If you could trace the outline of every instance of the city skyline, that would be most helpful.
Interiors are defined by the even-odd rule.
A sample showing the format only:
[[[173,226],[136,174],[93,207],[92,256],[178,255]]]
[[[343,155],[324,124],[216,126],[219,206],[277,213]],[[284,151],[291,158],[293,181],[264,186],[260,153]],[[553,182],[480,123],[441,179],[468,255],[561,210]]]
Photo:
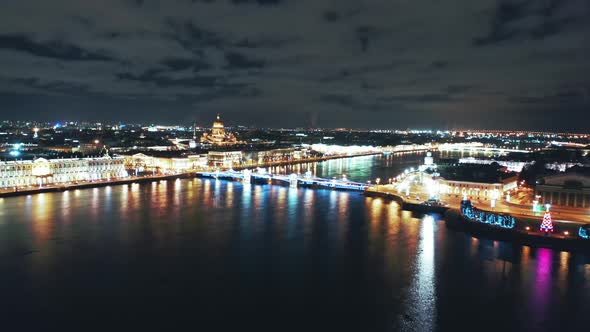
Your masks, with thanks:
[[[271,126],[265,127],[252,125],[248,126],[231,120],[226,123],[224,118],[225,127],[241,130],[300,131],[306,132],[310,131],[343,132],[370,132],[384,134],[416,134],[420,133],[429,134],[470,134],[474,135],[487,134],[507,135],[514,134],[531,134],[579,136],[585,138],[590,135],[590,130],[587,132],[572,130],[512,129],[508,128],[471,128],[467,127],[445,128],[429,126],[403,127],[337,127]],[[31,132],[39,131],[43,129],[55,129],[67,127],[77,127],[102,128],[102,130],[117,130],[130,126],[145,129],[155,128],[159,131],[172,130],[189,131],[195,129],[200,132],[210,130],[209,126],[213,123],[218,115],[211,116],[211,120],[205,119],[198,121],[187,121],[183,122],[175,121],[157,122],[135,121],[127,122],[114,120],[102,121],[63,119],[55,121],[31,120],[5,120],[1,123],[10,126],[23,126],[29,128]]]
[[[134,330],[265,331],[583,331],[590,319],[590,227],[590,0],[81,0],[3,0],[0,13],[0,282],[2,325],[23,330],[76,330],[89,325],[111,331],[127,324]]]
[[[354,1],[179,1],[171,2],[114,0],[99,4],[61,0],[41,4],[30,1],[8,1],[0,14],[0,116],[5,119],[26,119],[53,120],[57,118],[150,123],[208,123],[219,112],[232,124],[279,128],[368,128],[511,129],[586,132],[590,130],[585,120],[590,104],[590,82],[585,74],[590,67],[586,57],[590,50],[584,40],[590,30],[587,19],[590,5],[582,0],[556,1],[461,1],[452,5],[420,1],[406,3],[371,1],[360,4]]]

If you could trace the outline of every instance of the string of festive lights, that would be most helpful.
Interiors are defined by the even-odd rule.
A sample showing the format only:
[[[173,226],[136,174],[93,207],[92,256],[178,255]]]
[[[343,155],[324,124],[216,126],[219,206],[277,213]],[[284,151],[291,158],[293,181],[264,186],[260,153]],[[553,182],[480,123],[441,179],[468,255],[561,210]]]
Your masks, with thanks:
[[[461,213],[469,220],[478,222],[485,223],[503,228],[509,229],[513,229],[515,226],[515,218],[511,216],[507,215],[493,213],[486,211],[480,210],[474,207],[469,200],[461,202]]]
[[[551,214],[548,210],[544,215],[542,222],[540,226],[540,231],[543,232],[548,233],[553,232],[553,228],[554,230]]]

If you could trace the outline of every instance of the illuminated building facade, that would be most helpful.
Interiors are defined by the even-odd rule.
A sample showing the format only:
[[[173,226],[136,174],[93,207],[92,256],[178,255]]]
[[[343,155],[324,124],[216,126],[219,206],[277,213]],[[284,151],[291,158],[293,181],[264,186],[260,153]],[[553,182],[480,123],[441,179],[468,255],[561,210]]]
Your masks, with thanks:
[[[536,192],[539,197],[540,195],[540,202],[558,206],[563,206],[579,208],[586,208],[590,207],[590,176],[573,172],[571,173],[565,173],[544,177],[536,187]]]
[[[504,168],[494,165],[450,164],[437,167],[440,175],[434,178],[438,188],[438,192],[444,195],[453,195],[457,197],[466,197],[470,199],[495,200],[499,199],[504,193],[517,187],[518,175],[513,172],[506,172]]]
[[[201,138],[201,143],[215,145],[231,145],[239,143],[233,133],[226,133],[224,125],[221,121],[218,114],[216,121],[214,122],[210,133],[204,133]]]
[[[285,148],[281,149],[276,149],[260,151],[251,152],[245,154],[244,158],[248,164],[254,164],[252,165],[260,164],[278,162],[284,162],[300,160],[308,157],[308,150],[304,149]]]
[[[461,196],[460,195],[476,199],[482,199],[486,200],[491,199],[498,199],[504,191],[504,183],[485,183],[477,182],[457,181],[447,180],[440,178],[437,181],[439,188],[439,192],[442,194]],[[516,185],[516,180],[514,180],[514,185]]]
[[[241,165],[243,160],[243,156],[241,151],[209,151],[207,158],[209,166],[217,167],[228,168]]]
[[[98,158],[64,159],[54,159],[48,160],[43,158],[39,158],[35,160],[19,161],[8,161],[0,162],[0,188],[24,187],[29,186],[58,184],[70,182],[104,180],[126,177],[127,173],[124,166],[124,159],[121,157],[112,157],[107,156]]]
[[[173,158],[149,156],[142,153],[138,153],[136,154],[125,157],[125,164],[127,169],[132,173],[137,175],[137,174],[145,172],[160,173],[174,173],[198,169],[206,167],[207,161],[206,155],[192,155],[187,158]]]
[[[448,180],[440,177],[436,179],[436,182],[438,187],[439,193],[443,194],[459,196],[465,196],[469,198],[475,199],[492,200],[499,199],[504,192],[511,190],[517,187],[518,176],[512,176],[502,179],[500,179],[496,182],[486,182],[466,181]]]

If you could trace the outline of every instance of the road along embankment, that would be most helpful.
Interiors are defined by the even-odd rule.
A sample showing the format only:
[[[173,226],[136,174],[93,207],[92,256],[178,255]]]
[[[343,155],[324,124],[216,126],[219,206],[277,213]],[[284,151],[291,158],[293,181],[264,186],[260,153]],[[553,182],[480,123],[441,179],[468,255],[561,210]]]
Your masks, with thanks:
[[[38,188],[40,187],[30,188],[20,188],[16,190],[6,191],[0,192],[0,197],[9,197],[55,192],[62,192],[67,190],[84,189],[128,184],[135,183],[146,183],[163,180],[171,180],[179,178],[185,178],[194,177],[194,173],[180,173],[180,174],[137,177],[131,177],[106,181],[85,182],[74,184],[54,185]]]

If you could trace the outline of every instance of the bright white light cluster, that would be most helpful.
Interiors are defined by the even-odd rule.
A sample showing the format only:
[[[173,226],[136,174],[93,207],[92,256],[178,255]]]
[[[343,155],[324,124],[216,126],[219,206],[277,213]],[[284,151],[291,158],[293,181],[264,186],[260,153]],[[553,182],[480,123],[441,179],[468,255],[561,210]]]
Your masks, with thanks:
[[[352,155],[365,153],[378,152],[378,148],[371,146],[346,146],[334,145],[318,144],[314,144],[310,146],[311,150],[317,151],[326,155]]]

